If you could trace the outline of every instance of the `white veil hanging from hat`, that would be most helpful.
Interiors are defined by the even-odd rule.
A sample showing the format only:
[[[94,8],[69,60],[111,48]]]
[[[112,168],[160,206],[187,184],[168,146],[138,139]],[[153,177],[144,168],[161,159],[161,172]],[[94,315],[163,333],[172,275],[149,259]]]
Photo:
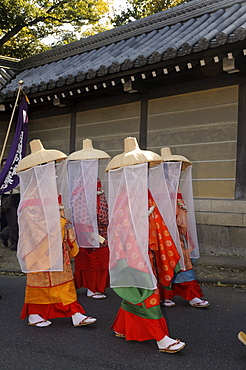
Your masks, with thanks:
[[[181,167],[181,162],[172,162],[174,163],[172,175],[170,175],[167,182],[164,172],[164,163],[162,163],[157,166],[149,168],[149,188],[158,208],[171,236],[178,251],[180,256],[179,264],[181,269],[185,269],[183,255],[177,226],[176,221],[176,197],[178,186],[179,175]]]
[[[66,219],[72,222],[72,218],[71,213],[69,198],[68,189],[68,182],[67,163],[67,159],[65,159],[55,164],[57,179],[57,184],[58,194],[61,195],[62,204],[64,207],[64,211]]]
[[[20,182],[20,191],[21,199],[18,209],[19,237],[17,252],[17,256],[21,267],[22,272],[57,271],[63,271],[63,260],[60,216],[56,180],[55,168],[54,161],[46,164],[33,167],[24,171],[19,172]]]
[[[98,170],[98,179],[99,177],[105,196],[107,200],[108,198],[108,172],[105,171],[108,164],[110,160],[111,159],[99,159]]]
[[[149,231],[148,208],[147,168],[148,163],[131,165],[115,169],[109,170],[109,216],[108,241],[110,252],[109,273],[110,271],[110,284],[112,288],[127,287],[137,287],[152,290],[156,288],[156,279],[153,273],[148,254],[148,235]]]
[[[199,249],[197,235],[196,224],[194,210],[194,205],[192,185],[192,165],[188,166],[184,171],[181,171],[182,163],[181,161],[179,162],[164,162],[164,171],[165,177],[168,187],[173,208],[176,214],[177,201],[177,197],[179,192],[181,193],[186,207],[187,207],[187,230],[188,244],[191,258],[199,258]]]
[[[72,220],[76,235],[78,244],[80,247],[89,248],[100,248],[100,236],[98,235],[97,212],[97,186],[98,164],[98,159],[90,159],[88,160],[68,160],[68,183],[70,203],[72,215]]]
[[[183,199],[187,208],[187,225],[188,243],[190,250],[190,257],[196,259],[200,257],[198,241],[194,207],[193,189],[192,184],[192,167],[191,165],[181,172],[180,181],[180,191],[183,197]]]
[[[176,215],[177,199],[177,195],[178,191],[181,172],[182,165],[181,161],[176,162],[172,161],[170,162],[164,162],[163,165],[164,175],[169,193],[172,206],[175,215]]]

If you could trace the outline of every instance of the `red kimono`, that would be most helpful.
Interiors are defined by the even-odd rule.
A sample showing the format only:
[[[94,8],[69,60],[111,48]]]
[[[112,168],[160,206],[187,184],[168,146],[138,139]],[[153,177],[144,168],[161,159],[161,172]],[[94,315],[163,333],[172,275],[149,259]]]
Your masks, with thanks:
[[[98,231],[99,235],[105,239],[99,248],[86,248],[80,247],[78,255],[75,258],[75,268],[74,277],[76,289],[83,287],[88,289],[94,292],[98,292],[103,293],[109,285],[109,274],[108,270],[109,256],[109,251],[107,239],[108,215],[108,207],[105,195],[102,189],[100,180],[98,180],[97,187],[97,213]]]
[[[127,340],[132,340],[143,341],[153,339],[159,341],[168,335],[168,328],[160,307],[160,299],[159,290],[157,289],[151,293],[146,289],[130,287],[132,288],[120,288],[127,294],[127,289],[131,290],[131,294],[134,294],[140,297],[138,304],[133,304],[126,300],[123,300],[112,328],[115,332],[125,336]],[[174,274],[174,270],[178,263],[180,257],[166,226],[154,201],[150,192],[148,193],[149,201],[149,209],[154,205],[154,210],[149,216],[149,255],[153,271],[156,277],[158,282],[166,286],[169,286]],[[120,289],[116,289],[117,292],[120,296]]]

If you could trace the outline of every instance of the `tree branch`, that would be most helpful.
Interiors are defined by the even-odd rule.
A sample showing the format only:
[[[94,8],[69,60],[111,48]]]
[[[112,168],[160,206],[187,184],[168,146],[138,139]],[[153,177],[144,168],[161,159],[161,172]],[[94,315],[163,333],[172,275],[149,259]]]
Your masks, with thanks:
[[[0,39],[0,47],[1,47],[13,37],[17,34],[25,27],[29,27],[34,25],[38,23],[43,21],[43,22],[48,19],[59,22],[61,24],[68,24],[73,22],[64,20],[48,15],[48,16],[39,17],[29,22],[22,24],[17,25],[8,32],[1,38]],[[90,18],[81,18],[81,20],[88,20],[92,22],[95,22],[99,20],[99,18],[94,19]]]
[[[30,27],[35,25],[39,22],[44,22],[47,20],[52,20],[60,23],[61,24],[66,24],[73,23],[73,21],[77,21],[77,22],[85,20],[87,20],[90,22],[95,22],[99,21],[100,17],[94,18],[86,17],[78,19],[70,20],[60,19],[50,14],[52,11],[58,8],[62,5],[71,3],[67,0],[62,0],[45,11],[47,15],[48,16],[45,15],[38,17],[28,22],[24,22],[19,24],[15,26],[8,32],[3,36],[0,39],[0,47],[1,47],[13,37],[19,33],[24,27]],[[86,0],[84,1],[87,2]]]

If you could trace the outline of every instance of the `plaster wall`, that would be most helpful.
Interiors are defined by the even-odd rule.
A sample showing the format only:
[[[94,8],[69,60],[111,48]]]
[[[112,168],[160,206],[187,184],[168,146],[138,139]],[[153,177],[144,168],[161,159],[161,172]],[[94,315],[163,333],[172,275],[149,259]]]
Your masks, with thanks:
[[[148,131],[148,148],[159,153],[161,148],[166,146],[170,147],[173,154],[178,154],[186,156],[193,164],[193,182],[194,196],[197,198],[221,198],[234,199],[236,160],[237,134],[238,108],[238,87],[236,86],[222,88],[214,89],[151,100],[149,104]]]
[[[104,150],[109,154],[111,158],[120,153],[124,150],[124,139],[128,136],[135,136],[138,141],[139,135],[140,107],[140,102],[114,106],[100,109],[96,109],[88,111],[80,112],[77,115],[76,138],[76,150],[80,150],[82,147],[82,140],[88,138],[92,140],[94,148]]]
[[[36,119],[30,119],[28,125],[28,143],[35,139],[40,139],[45,149],[55,149],[60,150],[66,154],[69,154],[70,132],[70,114],[65,114],[67,115],[62,115],[44,118]],[[31,152],[28,144],[27,151],[27,155]]]

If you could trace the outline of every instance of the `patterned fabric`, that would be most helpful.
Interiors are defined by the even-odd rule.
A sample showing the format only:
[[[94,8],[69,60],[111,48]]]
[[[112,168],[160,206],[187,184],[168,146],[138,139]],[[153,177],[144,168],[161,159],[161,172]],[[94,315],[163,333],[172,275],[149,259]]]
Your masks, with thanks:
[[[149,254],[153,270],[158,282],[165,286],[169,286],[171,282],[174,275],[174,270],[178,263],[180,257],[174,244],[171,236],[163,220],[150,192],[149,193],[149,208],[154,207],[153,211],[149,217]]]
[[[79,183],[72,193],[71,198],[71,205],[73,210],[74,218],[77,220],[81,220],[81,223],[88,225],[90,224],[90,218],[88,212],[88,210],[86,204],[85,195],[83,191],[83,183]]]
[[[100,180],[98,178],[97,187],[97,213],[98,231],[99,235],[101,235],[105,240],[100,246],[100,247],[104,247],[104,246],[108,247],[107,233],[108,223],[109,223],[108,216],[108,206],[105,194],[102,188]]]
[[[160,305],[160,295],[158,287],[156,290],[155,288],[155,290],[151,296],[144,300],[144,305],[147,309],[152,307]]]
[[[75,285],[77,289],[84,287],[89,289],[93,292],[104,292],[109,285],[109,275],[108,271],[109,255],[108,242],[107,238],[108,216],[108,206],[104,192],[103,192],[100,180],[98,178],[97,185],[97,211],[98,233],[101,236],[105,239],[99,248],[84,248],[80,247],[78,255],[75,258],[75,274],[74,272]]]
[[[180,241],[183,255],[184,259],[185,267],[186,270],[192,269],[192,264],[190,256],[190,252],[187,240],[188,237],[187,232],[187,208],[182,197],[182,193],[178,193],[177,196],[176,220],[176,221],[179,233]]]
[[[145,275],[141,274],[144,273],[150,276],[149,280],[151,280],[151,266],[148,265],[145,260],[145,256],[141,248],[136,228],[134,226],[130,204],[127,197],[125,188],[118,194],[114,210],[114,214],[111,221],[112,239],[111,252],[111,265],[110,267],[112,271],[116,266],[118,272],[122,274],[122,281],[126,281],[126,285],[128,282],[128,274],[129,270],[133,272],[135,276],[133,281],[136,283],[137,274],[139,273],[140,277]],[[125,266],[125,269],[124,269],[120,266]],[[123,276],[124,270],[125,272],[125,276]],[[143,286],[144,280],[143,283],[139,286]]]
[[[79,245],[87,246],[91,246],[91,234],[94,230],[93,226],[91,222],[90,215],[89,213],[84,190],[84,186],[83,179],[79,178],[70,198],[70,202],[72,211],[73,218],[73,222],[77,238]]]

